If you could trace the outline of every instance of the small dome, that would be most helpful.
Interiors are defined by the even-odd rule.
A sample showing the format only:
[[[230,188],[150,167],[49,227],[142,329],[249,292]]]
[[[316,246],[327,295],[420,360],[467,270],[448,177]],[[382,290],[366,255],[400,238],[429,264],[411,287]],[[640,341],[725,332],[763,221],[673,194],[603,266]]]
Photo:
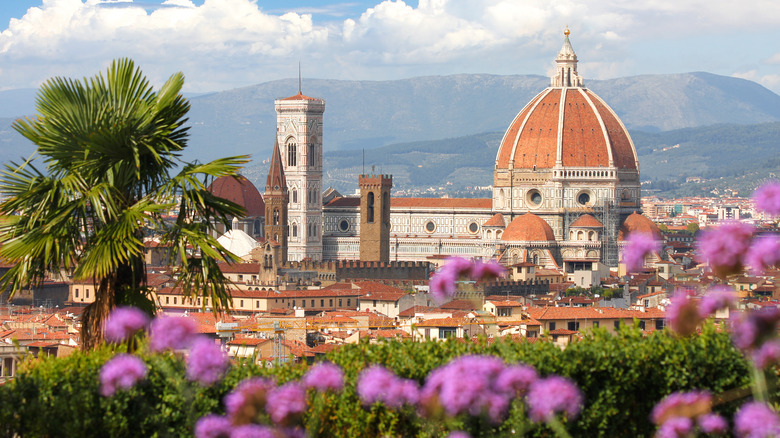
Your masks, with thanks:
[[[482,225],[484,227],[499,227],[503,228],[505,226],[505,222],[502,214],[501,213],[497,213]]]
[[[555,241],[554,233],[549,224],[540,217],[532,213],[528,213],[514,219],[506,229],[501,238],[502,241]]]
[[[244,207],[247,212],[247,217],[251,217],[264,216],[265,210],[265,205],[262,196],[252,182],[240,175],[236,177],[228,176],[220,177],[213,182],[208,190],[214,195],[227,199]]]
[[[635,232],[647,234],[652,234],[656,240],[661,240],[661,232],[657,225],[650,219],[636,212],[634,212],[626,218],[620,228],[618,239],[622,241],[626,239],[628,235]]]
[[[603,224],[591,215],[589,214],[584,214],[574,221],[574,222],[570,224],[570,227],[591,228],[602,228]]]

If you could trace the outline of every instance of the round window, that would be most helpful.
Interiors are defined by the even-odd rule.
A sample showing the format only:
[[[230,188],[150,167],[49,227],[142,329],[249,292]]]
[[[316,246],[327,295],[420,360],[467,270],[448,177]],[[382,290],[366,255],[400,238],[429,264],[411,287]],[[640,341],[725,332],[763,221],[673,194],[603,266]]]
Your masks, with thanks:
[[[346,232],[350,229],[350,225],[348,221],[345,219],[343,219],[339,222],[338,227],[341,232]]]
[[[479,228],[478,224],[475,222],[471,222],[468,228],[470,233],[474,234],[478,232]]]
[[[425,230],[430,233],[434,232],[436,228],[436,227],[433,221],[428,221],[425,225]]]
[[[535,189],[531,190],[527,193],[527,200],[528,204],[534,207],[539,206],[542,202],[542,196],[541,194],[538,190]]]
[[[590,194],[586,192],[581,192],[577,197],[577,202],[582,205],[587,205],[589,204],[591,199]]]

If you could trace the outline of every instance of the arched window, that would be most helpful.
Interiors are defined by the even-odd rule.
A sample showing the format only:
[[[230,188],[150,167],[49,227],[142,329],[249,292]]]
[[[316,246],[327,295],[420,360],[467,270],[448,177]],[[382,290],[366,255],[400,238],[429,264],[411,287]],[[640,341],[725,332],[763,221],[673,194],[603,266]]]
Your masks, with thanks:
[[[292,194],[291,199],[292,197],[292,203],[297,203],[298,201],[298,194],[297,189],[293,188],[292,190]]]
[[[588,236],[588,240],[591,241],[595,241],[596,239],[595,232],[593,231],[589,231]]]
[[[297,146],[293,138],[289,138],[286,143],[287,151],[287,162],[288,166],[297,166],[296,156],[297,158]]]
[[[273,225],[279,225],[279,211],[276,207],[273,212]]]
[[[312,167],[316,166],[317,162],[316,161],[316,147],[313,142],[308,145],[308,164],[311,168]]]
[[[369,223],[373,223],[374,221],[374,215],[375,201],[374,192],[369,192],[367,196],[367,222]]]
[[[292,224],[291,235],[293,237],[297,237],[298,232],[298,228],[296,223],[294,223]]]
[[[532,259],[534,264],[537,265],[538,265],[539,261],[539,259],[538,255],[534,254]]]

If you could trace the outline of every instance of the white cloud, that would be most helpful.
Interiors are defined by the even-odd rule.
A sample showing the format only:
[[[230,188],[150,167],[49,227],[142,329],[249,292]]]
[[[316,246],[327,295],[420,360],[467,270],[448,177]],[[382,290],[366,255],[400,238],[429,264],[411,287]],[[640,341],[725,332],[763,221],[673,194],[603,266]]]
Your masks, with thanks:
[[[256,0],[207,0],[197,7],[191,0],[168,0],[154,8],[144,2],[93,0],[43,0],[42,6],[31,8],[0,33],[0,64],[7,66],[0,74],[2,87],[30,87],[53,75],[80,76],[93,74],[117,57],[132,56],[156,82],[176,71],[185,71],[188,90],[222,89],[295,75],[300,60],[309,75],[329,78],[378,79],[427,74],[474,72],[529,74],[546,72],[561,45],[563,25],[571,27],[574,47],[583,63],[579,72],[589,78],[659,71],[659,59],[671,56],[663,51],[693,43],[703,46],[689,48],[713,59],[724,59],[716,46],[707,47],[706,35],[759,32],[780,28],[780,1],[756,0],[741,3],[730,0],[598,0],[420,0],[415,8],[401,0],[384,0],[347,19],[341,14],[355,7],[353,3],[334,3],[313,8],[274,12],[263,11]],[[674,71],[707,70],[707,64],[685,64],[686,59],[678,59]],[[657,51],[651,64],[643,60],[648,54],[635,50],[637,46]],[[780,64],[780,53],[767,61]],[[766,53],[755,61],[767,60]]]
[[[771,90],[780,90],[780,74],[762,74],[755,70],[749,70],[747,71],[735,73],[731,76],[756,82]]]

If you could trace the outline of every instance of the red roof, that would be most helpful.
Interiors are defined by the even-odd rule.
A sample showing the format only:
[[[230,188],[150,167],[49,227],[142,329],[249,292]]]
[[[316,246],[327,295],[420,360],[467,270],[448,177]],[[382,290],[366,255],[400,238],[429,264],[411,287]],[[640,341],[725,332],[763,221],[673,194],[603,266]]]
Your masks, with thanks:
[[[596,228],[602,228],[603,224],[592,216],[588,214],[583,214],[570,225],[570,227],[575,227]]]
[[[493,216],[481,226],[485,227],[504,227],[505,225],[505,221],[502,214],[501,213],[497,213]]]

